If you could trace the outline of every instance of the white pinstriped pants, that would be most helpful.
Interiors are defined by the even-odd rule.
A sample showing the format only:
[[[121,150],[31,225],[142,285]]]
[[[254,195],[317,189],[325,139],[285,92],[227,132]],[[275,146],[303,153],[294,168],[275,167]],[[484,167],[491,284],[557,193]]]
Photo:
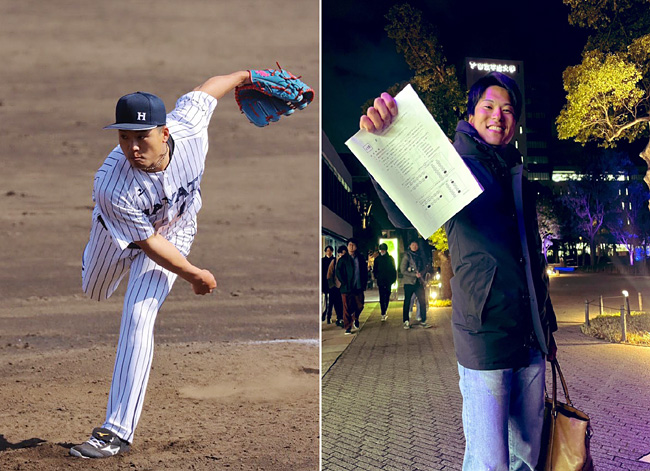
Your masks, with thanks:
[[[131,443],[141,413],[153,356],[154,344],[153,332],[155,320],[158,312],[170,291],[177,276],[153,262],[142,250],[129,249],[122,251],[113,241],[107,230],[95,220],[92,225],[90,240],[84,251],[82,273],[82,287],[88,296],[98,301],[107,299],[115,290],[126,273],[130,271],[124,302],[118,345],[107,408],[106,421],[102,426],[114,432],[122,439]]]

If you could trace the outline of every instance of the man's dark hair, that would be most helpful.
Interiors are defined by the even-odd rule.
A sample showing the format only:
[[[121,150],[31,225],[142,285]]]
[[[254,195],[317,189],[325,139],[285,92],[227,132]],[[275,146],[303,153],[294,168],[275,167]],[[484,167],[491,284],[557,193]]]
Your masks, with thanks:
[[[326,250],[328,249],[332,250],[333,253],[334,249],[331,245],[327,245],[324,250],[324,251],[328,251]]]
[[[359,246],[357,239],[353,237],[353,238],[348,239],[348,244],[351,243],[355,244],[355,245]]]
[[[508,93],[514,109],[515,120],[518,121],[521,113],[522,105],[522,98],[520,90],[516,82],[508,76],[499,72],[492,72],[477,80],[470,89],[468,94],[467,111],[468,115],[472,116],[479,101],[487,89],[492,86],[498,86],[504,88]]]
[[[337,253],[343,253],[347,252],[347,247],[345,246],[339,246],[337,250]]]

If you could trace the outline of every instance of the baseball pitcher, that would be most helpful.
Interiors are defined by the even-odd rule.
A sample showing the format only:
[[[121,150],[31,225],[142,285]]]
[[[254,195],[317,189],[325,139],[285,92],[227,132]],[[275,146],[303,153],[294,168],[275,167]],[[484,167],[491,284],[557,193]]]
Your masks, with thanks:
[[[197,216],[202,204],[200,188],[208,146],[208,126],[219,99],[234,89],[239,107],[253,124],[262,127],[307,106],[313,99],[314,92],[296,77],[284,70],[267,69],[236,72],[214,77],[178,99],[175,107],[168,115],[161,99],[150,93],[139,92],[120,97],[116,107],[116,122],[104,128],[117,130],[118,144],[110,153],[95,175],[93,191],[94,207],[89,241],[83,253],[82,272],[82,288],[90,298],[99,301],[109,298],[126,274],[129,273],[123,308],[119,339],[105,422],[93,431],[89,440],[70,449],[70,455],[83,458],[104,458],[128,451],[141,413],[153,355],[153,333],[156,316],[178,276],[190,283],[194,292],[201,295],[211,293],[218,284],[210,271],[194,265],[187,259],[197,228]]]

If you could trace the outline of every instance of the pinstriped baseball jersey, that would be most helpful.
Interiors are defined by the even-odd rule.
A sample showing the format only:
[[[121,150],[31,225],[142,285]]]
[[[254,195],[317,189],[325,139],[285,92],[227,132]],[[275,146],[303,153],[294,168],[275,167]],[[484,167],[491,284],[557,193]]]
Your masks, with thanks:
[[[170,131],[170,145],[171,161],[164,171],[150,173],[132,167],[119,146],[112,151],[96,174],[94,183],[93,198],[96,204],[93,214],[94,219],[101,218],[113,239],[120,249],[125,250],[131,242],[145,240],[157,232],[175,244],[181,253],[187,256],[196,231],[196,216],[201,207],[200,181],[203,174],[208,145],[208,125],[217,103],[216,99],[206,93],[194,91],[182,96],[177,101],[176,108],[167,115],[167,125]]]
[[[208,149],[208,125],[218,100],[203,92],[191,92],[178,99],[174,110],[167,115],[167,125],[170,131],[170,162],[164,171],[150,173],[132,167],[119,146],[111,152],[95,176],[93,195],[95,203],[90,239],[84,251],[82,273],[82,288],[92,299],[103,300],[112,294],[126,274],[130,272],[125,298],[118,344],[105,421],[103,427],[115,433],[123,440],[131,442],[141,413],[153,355],[153,330],[158,311],[168,295],[177,276],[153,262],[145,253],[131,243],[147,239],[157,233],[169,240],[187,257],[197,229],[196,217],[201,205],[200,183]]]

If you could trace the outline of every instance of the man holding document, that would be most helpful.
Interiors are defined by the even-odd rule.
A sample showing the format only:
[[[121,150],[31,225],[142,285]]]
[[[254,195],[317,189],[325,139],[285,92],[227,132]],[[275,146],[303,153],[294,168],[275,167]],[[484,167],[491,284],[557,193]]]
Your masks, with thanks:
[[[477,81],[470,89],[468,100],[468,120],[458,122],[453,146],[462,159],[456,164],[437,164],[439,171],[422,165],[424,178],[437,178],[442,181],[457,167],[467,167],[480,187],[468,203],[452,204],[454,214],[442,221],[447,232],[454,275],[452,279],[452,328],[463,399],[463,425],[466,442],[463,470],[534,470],[539,457],[544,405],[545,358],[553,359],[557,350],[552,334],[557,328],[555,314],[548,294],[548,282],[538,234],[534,196],[523,173],[522,158],[514,146],[510,145],[521,110],[521,94],[514,80],[501,73],[493,72]],[[384,92],[360,119],[360,128],[378,139],[374,145],[370,140],[365,145],[367,149],[376,147],[398,127],[401,115],[410,110],[398,93],[396,99]],[[422,232],[410,215],[411,210],[399,195],[410,191],[374,174],[366,165],[388,195],[378,188],[383,201],[391,200],[386,205],[393,222],[415,226]],[[462,195],[470,184],[455,177],[438,190],[437,201],[448,201],[452,194]],[[417,198],[424,210],[435,204],[435,197]],[[391,158],[375,152],[376,160]],[[395,131],[404,137],[408,128]],[[395,176],[404,168],[404,164],[394,170]],[[428,160],[438,159],[433,152]]]

